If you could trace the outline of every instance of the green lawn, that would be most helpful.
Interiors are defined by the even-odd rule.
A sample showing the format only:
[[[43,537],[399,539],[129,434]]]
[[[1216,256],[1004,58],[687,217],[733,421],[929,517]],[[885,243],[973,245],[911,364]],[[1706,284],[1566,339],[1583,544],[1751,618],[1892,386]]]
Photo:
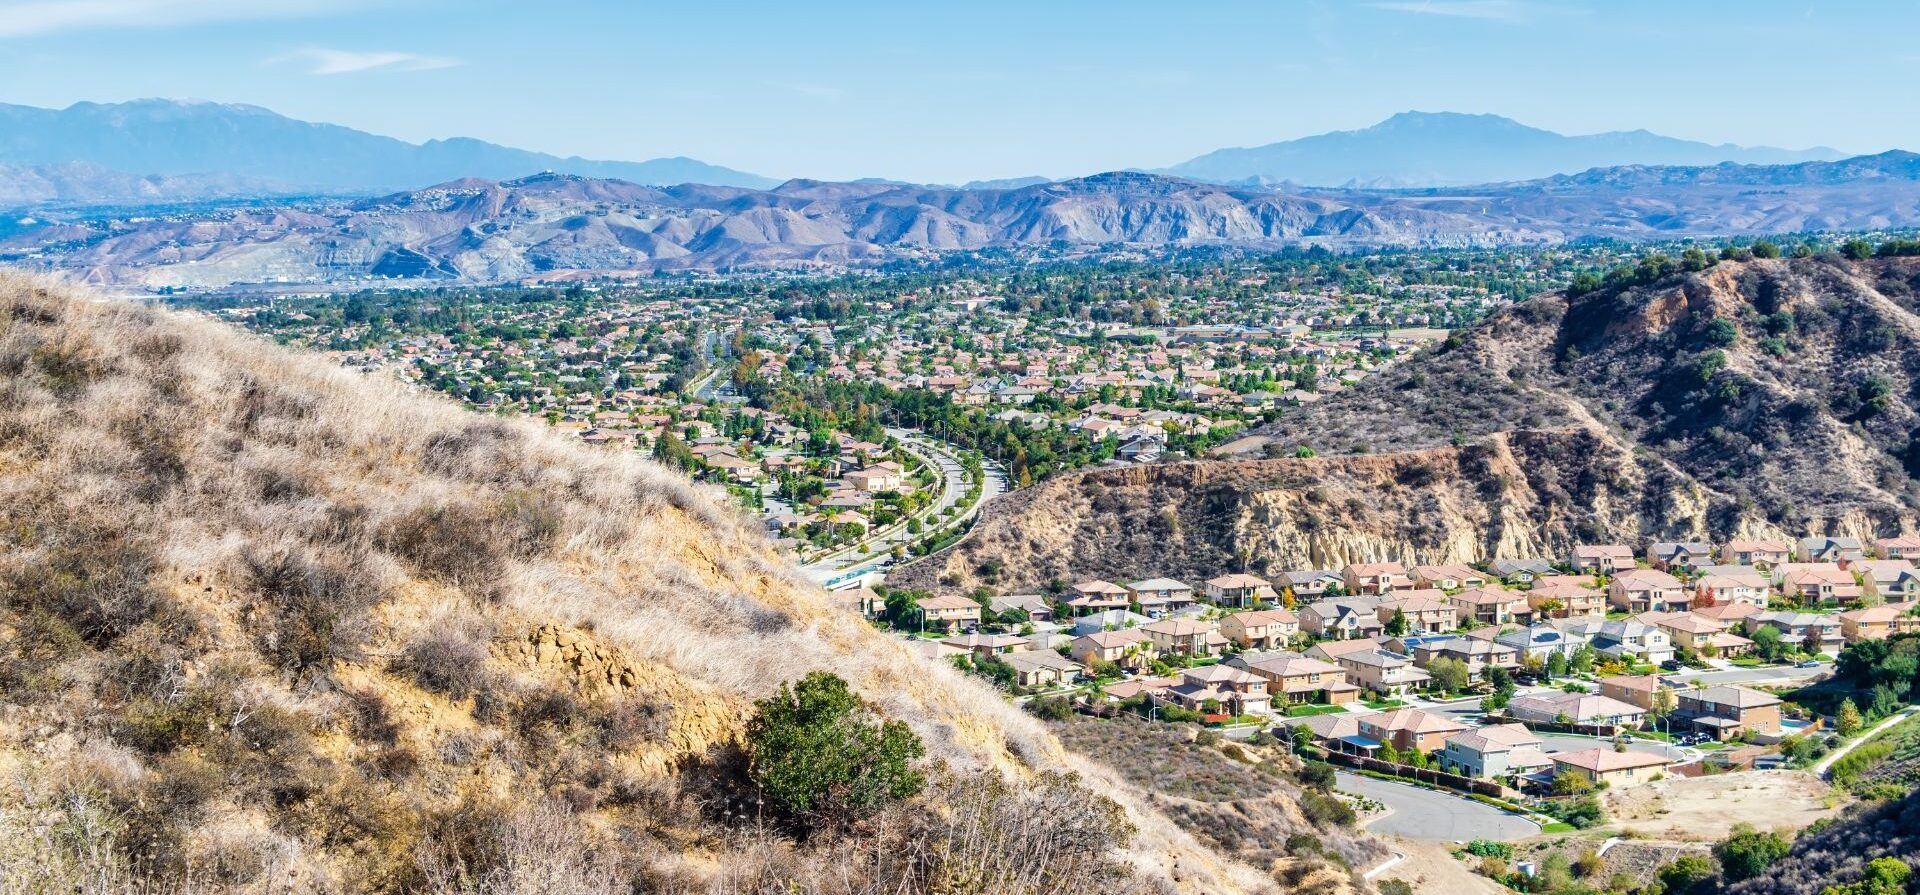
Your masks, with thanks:
[[[1388,710],[1401,707],[1405,707],[1407,703],[1403,701],[1395,699],[1386,699],[1382,700],[1374,699],[1361,700],[1367,707],[1378,710]]]
[[[1578,832],[1578,828],[1564,822],[1554,821],[1541,825],[1541,833],[1545,834],[1556,833],[1569,833]]]
[[[1715,741],[1710,741],[1699,744],[1695,747],[1702,751],[1715,751],[1729,748],[1726,743]]]
[[[1342,706],[1311,704],[1289,706],[1286,710],[1286,716],[1291,717],[1302,717],[1343,712],[1346,709]]]

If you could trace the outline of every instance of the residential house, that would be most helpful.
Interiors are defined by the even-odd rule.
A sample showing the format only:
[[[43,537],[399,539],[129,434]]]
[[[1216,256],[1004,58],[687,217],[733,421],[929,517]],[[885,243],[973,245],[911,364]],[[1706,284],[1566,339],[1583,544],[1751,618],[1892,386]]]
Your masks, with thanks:
[[[1154,620],[1124,609],[1112,609],[1081,616],[1071,618],[1071,631],[1075,636],[1102,631],[1140,628],[1150,623]]]
[[[1383,632],[1383,624],[1376,615],[1377,599],[1365,597],[1349,597],[1322,600],[1304,605],[1298,611],[1301,629],[1317,637],[1329,639],[1351,639],[1372,637]]]
[[[1537,618],[1570,618],[1584,616],[1605,616],[1607,600],[1606,594],[1597,588],[1569,583],[1542,583],[1537,579],[1532,588],[1526,592],[1527,602]]]
[[[1556,569],[1552,562],[1539,558],[1521,558],[1517,559],[1497,559],[1488,564],[1492,573],[1507,584],[1524,585],[1530,584],[1539,577],[1556,574]]]
[[[1077,616],[1114,609],[1127,609],[1129,605],[1128,593],[1125,588],[1107,581],[1094,579],[1077,583],[1069,588],[1070,596],[1066,603]]]
[[[1713,551],[1710,545],[1699,542],[1656,542],[1649,547],[1648,555],[1649,563],[1652,567],[1665,571],[1681,568],[1691,569],[1711,563],[1713,559]]]
[[[1677,652],[1683,648],[1699,655],[1714,657],[1731,657],[1741,655],[1751,649],[1751,641],[1729,632],[1729,624],[1720,620],[1690,612],[1646,613],[1636,616],[1636,620],[1655,625],[1668,634],[1669,640]]]
[[[1658,627],[1634,620],[1603,621],[1594,633],[1591,643],[1596,651],[1611,658],[1648,664],[1664,663],[1674,657],[1670,636]]]
[[[1151,643],[1147,635],[1138,629],[1097,632],[1076,637],[1070,645],[1070,654],[1073,659],[1090,668],[1094,666],[1096,660],[1114,664],[1127,669],[1136,670],[1145,665],[1152,655]]]
[[[1405,567],[1397,563],[1360,563],[1347,565],[1342,573],[1344,588],[1349,595],[1384,595],[1399,591],[1406,591],[1415,589],[1415,581]]]
[[[1443,749],[1447,738],[1466,730],[1467,726],[1446,715],[1413,708],[1401,708],[1360,717],[1359,736],[1384,744],[1392,744],[1397,751],[1404,753],[1416,750],[1427,754]]]
[[[1895,602],[1843,612],[1839,614],[1842,635],[1847,644],[1861,640],[1884,639],[1895,634],[1920,633],[1920,602],[1915,601]]]
[[[1051,603],[1041,595],[1011,595],[991,598],[988,608],[997,615],[1003,616],[1010,612],[1024,613],[1030,622],[1046,622],[1052,620],[1053,612]]]
[[[1471,588],[1485,587],[1488,583],[1487,575],[1469,566],[1460,564],[1449,565],[1423,565],[1415,567],[1414,576],[1417,587],[1450,591]]]
[[[1226,660],[1226,664],[1265,678],[1268,682],[1267,691],[1274,702],[1287,705],[1312,704],[1344,705],[1357,700],[1361,689],[1349,681],[1343,669],[1337,664],[1289,652],[1244,653]]]
[[[1024,638],[1012,635],[971,633],[946,638],[941,642],[966,650],[980,658],[991,658],[1024,649],[1027,643]]]
[[[1447,599],[1456,609],[1463,622],[1470,619],[1480,624],[1499,626],[1530,623],[1535,616],[1526,591],[1510,591],[1500,587],[1490,586],[1465,590],[1448,595]]]
[[[1569,658],[1586,642],[1549,624],[1538,623],[1527,627],[1501,631],[1496,637],[1496,642],[1515,650],[1522,663],[1531,658],[1537,658],[1543,662],[1556,653]]]
[[[1675,718],[1689,722],[1700,731],[1710,733],[1723,740],[1738,736],[1743,732],[1749,731],[1766,736],[1779,736],[1782,730],[1781,715],[1782,699],[1767,693],[1738,686],[1716,686],[1700,689],[1679,691]]]
[[[1415,662],[1422,668],[1429,668],[1435,659],[1444,657],[1465,663],[1472,680],[1484,680],[1490,668],[1502,668],[1510,672],[1519,666],[1519,653],[1515,648],[1499,642],[1469,637],[1451,637],[1417,646],[1414,651]]]
[[[1860,600],[1863,590],[1851,571],[1834,564],[1821,563],[1790,564],[1782,566],[1781,587],[1783,593],[1806,604],[1841,603],[1854,603]]]
[[[1633,549],[1625,545],[1614,544],[1598,545],[1583,544],[1574,546],[1570,556],[1571,567],[1578,572],[1600,575],[1612,575],[1618,570],[1635,568]]]
[[[1296,570],[1282,573],[1279,577],[1282,586],[1290,590],[1298,600],[1307,601],[1324,595],[1330,587],[1339,586],[1344,588],[1344,581],[1339,573],[1331,570]]]
[[[1388,697],[1401,696],[1424,687],[1431,679],[1430,675],[1416,666],[1408,658],[1376,648],[1338,653],[1330,658],[1344,670],[1351,681],[1370,691]]]
[[[1920,537],[1908,535],[1877,539],[1874,544],[1877,555],[1884,559],[1907,560],[1920,560]]]
[[[1276,595],[1269,581],[1249,574],[1236,573],[1219,576],[1204,582],[1204,591],[1208,601],[1217,606],[1233,608],[1246,608],[1258,603],[1275,601]]]
[[[850,471],[841,477],[851,486],[861,491],[869,493],[894,492],[901,490],[904,483],[903,475],[897,470],[877,466]]]
[[[1182,670],[1180,683],[1164,691],[1167,700],[1190,710],[1238,715],[1268,714],[1271,708],[1271,698],[1267,691],[1267,679],[1242,669],[1220,664]]]
[[[1746,618],[1766,611],[1764,607],[1742,601],[1712,606],[1696,607],[1692,612],[1727,623],[1731,627],[1743,627],[1743,623]]]
[[[981,605],[970,598],[951,595],[925,597],[918,601],[918,607],[924,614],[924,622],[927,627],[952,629],[978,625],[981,619]]]
[[[1837,616],[1804,612],[1777,611],[1757,613],[1745,619],[1743,624],[1750,639],[1760,627],[1771,627],[1778,631],[1783,642],[1819,652],[1836,652],[1845,645],[1841,621]]]
[[[1672,612],[1685,611],[1691,605],[1692,595],[1677,578],[1658,569],[1623,569],[1608,584],[1608,605],[1618,610],[1635,613],[1646,612]]]
[[[1522,724],[1509,723],[1489,725],[1456,733],[1446,738],[1438,758],[1441,769],[1455,774],[1482,779],[1495,779],[1531,773],[1552,764],[1544,749],[1544,742]]]
[[[1752,566],[1719,566],[1703,572],[1694,583],[1697,605],[1721,605],[1741,603],[1765,608],[1771,588],[1767,575]]]
[[[1203,657],[1215,654],[1226,641],[1213,625],[1185,618],[1168,618],[1143,626],[1140,630],[1146,633],[1156,652],[1164,656]]]
[[[1664,690],[1672,693],[1672,688],[1666,685],[1657,674],[1642,675],[1620,675],[1604,677],[1599,680],[1599,694],[1626,703],[1648,712],[1652,712],[1656,694]]]
[[[1903,559],[1863,560],[1852,565],[1849,570],[1860,573],[1865,593],[1878,597],[1884,601],[1912,600],[1920,595],[1920,571],[1916,570],[1911,561]]]
[[[1615,788],[1644,784],[1664,775],[1671,761],[1663,755],[1635,750],[1617,751],[1611,748],[1594,748],[1575,752],[1556,753],[1549,756],[1553,762],[1555,775],[1566,774],[1583,779],[1596,786],[1603,785]]]
[[[1406,591],[1401,596],[1383,601],[1375,607],[1376,616],[1383,626],[1390,624],[1395,614],[1400,614],[1406,625],[1405,633],[1439,633],[1453,630],[1459,626],[1457,609],[1440,590]]]
[[[1156,618],[1195,605],[1194,591],[1191,587],[1180,581],[1164,578],[1153,578],[1129,583],[1125,587],[1133,602],[1139,605],[1143,614]]]
[[[1049,649],[1022,649],[1000,656],[1000,661],[1014,667],[1014,682],[1027,689],[1050,689],[1069,685],[1082,668],[1066,657]]]
[[[1377,748],[1376,742],[1362,738],[1359,731],[1359,715],[1341,712],[1286,719],[1281,723],[1290,731],[1297,727],[1308,728],[1314,741],[1331,750],[1351,753],[1369,751],[1358,747],[1358,743],[1365,742]]]
[[[1508,716],[1521,721],[1542,724],[1612,725],[1617,727],[1638,728],[1648,712],[1633,704],[1607,696],[1590,693],[1549,692],[1517,696],[1510,700],[1505,711]]]
[[[835,604],[843,606],[867,618],[877,618],[885,615],[885,600],[870,587],[862,586],[854,588],[830,592],[830,597]]]
[[[1258,610],[1229,614],[1219,622],[1219,630],[1222,635],[1246,649],[1270,649],[1279,648],[1291,643],[1300,631],[1300,621],[1293,612],[1282,609]]]
[[[1791,560],[1792,545],[1781,541],[1758,540],[1754,541],[1731,541],[1722,547],[1721,554],[1722,562],[1729,565],[1748,566],[1764,571]]]
[[[1863,544],[1857,538],[1845,537],[1811,536],[1799,540],[1795,547],[1796,560],[1805,563],[1835,563],[1845,568],[1847,564],[1866,558]]]

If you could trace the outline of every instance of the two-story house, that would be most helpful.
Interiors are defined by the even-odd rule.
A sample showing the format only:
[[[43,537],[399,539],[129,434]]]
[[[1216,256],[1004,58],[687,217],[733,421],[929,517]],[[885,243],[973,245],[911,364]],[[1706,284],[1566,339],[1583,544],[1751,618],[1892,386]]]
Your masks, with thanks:
[[[1225,640],[1214,625],[1185,618],[1166,618],[1144,626],[1140,630],[1146,634],[1156,653],[1163,656],[1202,657],[1214,655]]]
[[[1847,643],[1872,639],[1884,639],[1895,634],[1920,633],[1920,602],[1907,601],[1857,609],[1839,614],[1842,636]]]
[[[1351,703],[1360,696],[1360,688],[1349,681],[1344,670],[1337,664],[1288,652],[1244,653],[1228,659],[1225,663],[1266,679],[1268,683],[1267,690],[1273,701],[1282,705],[1319,704],[1340,705]]]
[[[1864,545],[1859,539],[1848,537],[1810,536],[1799,540],[1795,546],[1795,558],[1802,563],[1836,563],[1844,568],[1850,563],[1866,558]]]
[[[1699,542],[1655,542],[1648,548],[1648,558],[1650,566],[1665,571],[1696,568],[1713,562],[1713,550],[1710,545]]]
[[[1258,650],[1281,648],[1292,642],[1300,632],[1300,622],[1295,613],[1282,609],[1248,611],[1229,614],[1219,622],[1219,630],[1221,634],[1244,649]]]
[[[1345,589],[1349,595],[1383,595],[1415,589],[1415,582],[1405,567],[1397,563],[1360,563],[1346,565],[1342,574]]]
[[[1667,572],[1651,569],[1625,569],[1616,574],[1607,587],[1609,605],[1618,610],[1635,613],[1646,612],[1673,612],[1684,611],[1690,607],[1693,595],[1677,578]]]
[[[1435,659],[1444,657],[1465,663],[1472,680],[1485,680],[1488,669],[1497,667],[1512,671],[1519,666],[1519,653],[1515,648],[1499,642],[1470,637],[1452,637],[1420,644],[1414,651],[1415,664],[1427,669]]]
[[[1574,546],[1570,556],[1570,564],[1576,572],[1599,575],[1612,575],[1617,571],[1636,567],[1632,547],[1618,544],[1599,545],[1583,544]]]
[[[1371,637],[1381,633],[1384,627],[1377,614],[1378,598],[1350,597],[1320,600],[1300,607],[1298,613],[1301,629],[1317,637],[1331,639],[1350,639]]]
[[[1605,616],[1607,601],[1606,594],[1599,589],[1578,584],[1557,582],[1543,583],[1536,581],[1532,588],[1525,593],[1529,607],[1533,609],[1537,618],[1569,618],[1585,616]]]
[[[1462,591],[1448,595],[1447,599],[1457,610],[1462,620],[1471,619],[1479,624],[1492,625],[1527,624],[1534,618],[1534,612],[1526,591],[1511,591],[1498,587],[1481,587]]]
[[[1414,576],[1417,587],[1449,591],[1482,587],[1488,584],[1487,575],[1469,566],[1460,564],[1444,564],[1442,565],[1419,565],[1414,570]]]
[[[1770,694],[1738,686],[1716,686],[1702,689],[1679,691],[1675,718],[1689,722],[1697,729],[1723,740],[1738,736],[1747,730],[1766,736],[1779,736],[1782,730],[1781,708],[1782,700]]]
[[[1249,574],[1234,573],[1219,576],[1204,582],[1204,592],[1209,602],[1217,606],[1232,608],[1246,608],[1258,603],[1271,603],[1277,598],[1270,581]]]
[[[1416,750],[1423,753],[1432,753],[1443,749],[1448,737],[1466,730],[1467,726],[1446,715],[1413,708],[1401,708],[1360,717],[1359,722],[1360,736],[1384,744],[1390,744],[1398,751],[1404,753]]]
[[[1400,596],[1382,601],[1375,608],[1377,619],[1385,626],[1389,625],[1396,614],[1400,615],[1406,626],[1404,633],[1440,633],[1458,628],[1458,615],[1456,607],[1438,590],[1416,591],[1403,592]]]
[[[1488,725],[1459,732],[1447,737],[1437,758],[1441,769],[1455,774],[1481,779],[1499,779],[1511,776],[1528,774],[1552,764],[1544,749],[1544,742],[1521,723]]]
[[[1764,572],[1771,570],[1774,566],[1790,561],[1792,557],[1792,545],[1783,541],[1753,540],[1749,541],[1730,541],[1721,548],[1721,557],[1723,564],[1752,567]]]
[[[1150,617],[1157,618],[1195,605],[1194,591],[1189,585],[1176,580],[1164,578],[1152,578],[1128,583],[1124,588],[1131,600],[1140,606],[1140,611]]]
[[[1080,582],[1070,586],[1067,604],[1077,616],[1115,609],[1126,610],[1129,605],[1129,595],[1125,588],[1107,581],[1095,579]]]

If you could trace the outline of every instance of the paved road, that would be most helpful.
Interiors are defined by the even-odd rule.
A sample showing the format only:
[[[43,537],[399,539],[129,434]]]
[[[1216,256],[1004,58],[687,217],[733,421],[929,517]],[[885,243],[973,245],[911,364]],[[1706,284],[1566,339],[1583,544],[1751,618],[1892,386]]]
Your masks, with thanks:
[[[990,460],[983,460],[984,479],[978,500],[949,518],[940,517],[940,511],[958,504],[965,498],[968,486],[957,448],[913,430],[888,428],[887,433],[903,442],[907,448],[935,466],[942,475],[940,498],[921,515],[929,531],[920,535],[910,534],[904,526],[887,535],[867,540],[855,547],[838,550],[805,566],[808,572],[824,580],[886,567],[891,564],[890,551],[895,544],[908,542],[931,535],[934,528],[961,524],[974,515],[991,499],[1006,491],[1008,480],[1003,468]]]
[[[1392,811],[1365,824],[1368,831],[1411,838],[1445,841],[1468,841],[1473,839],[1512,840],[1539,834],[1539,827],[1529,820],[1463,797],[1418,787],[1378,780],[1339,770],[1337,774],[1337,788],[1379,801]]]

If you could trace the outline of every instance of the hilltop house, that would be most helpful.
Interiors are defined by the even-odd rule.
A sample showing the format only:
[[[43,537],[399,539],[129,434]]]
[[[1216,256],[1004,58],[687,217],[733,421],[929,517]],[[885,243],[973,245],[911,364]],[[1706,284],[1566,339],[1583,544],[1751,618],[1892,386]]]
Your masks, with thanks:
[[[1750,731],[1765,736],[1777,736],[1782,732],[1781,713],[1782,700],[1770,694],[1738,686],[1717,686],[1696,690],[1678,691],[1678,706],[1674,716],[1722,740],[1738,736],[1743,732]]]
[[[1114,609],[1127,609],[1129,605],[1128,590],[1110,582],[1095,579],[1079,582],[1069,588],[1070,597],[1066,603],[1077,616]]]

